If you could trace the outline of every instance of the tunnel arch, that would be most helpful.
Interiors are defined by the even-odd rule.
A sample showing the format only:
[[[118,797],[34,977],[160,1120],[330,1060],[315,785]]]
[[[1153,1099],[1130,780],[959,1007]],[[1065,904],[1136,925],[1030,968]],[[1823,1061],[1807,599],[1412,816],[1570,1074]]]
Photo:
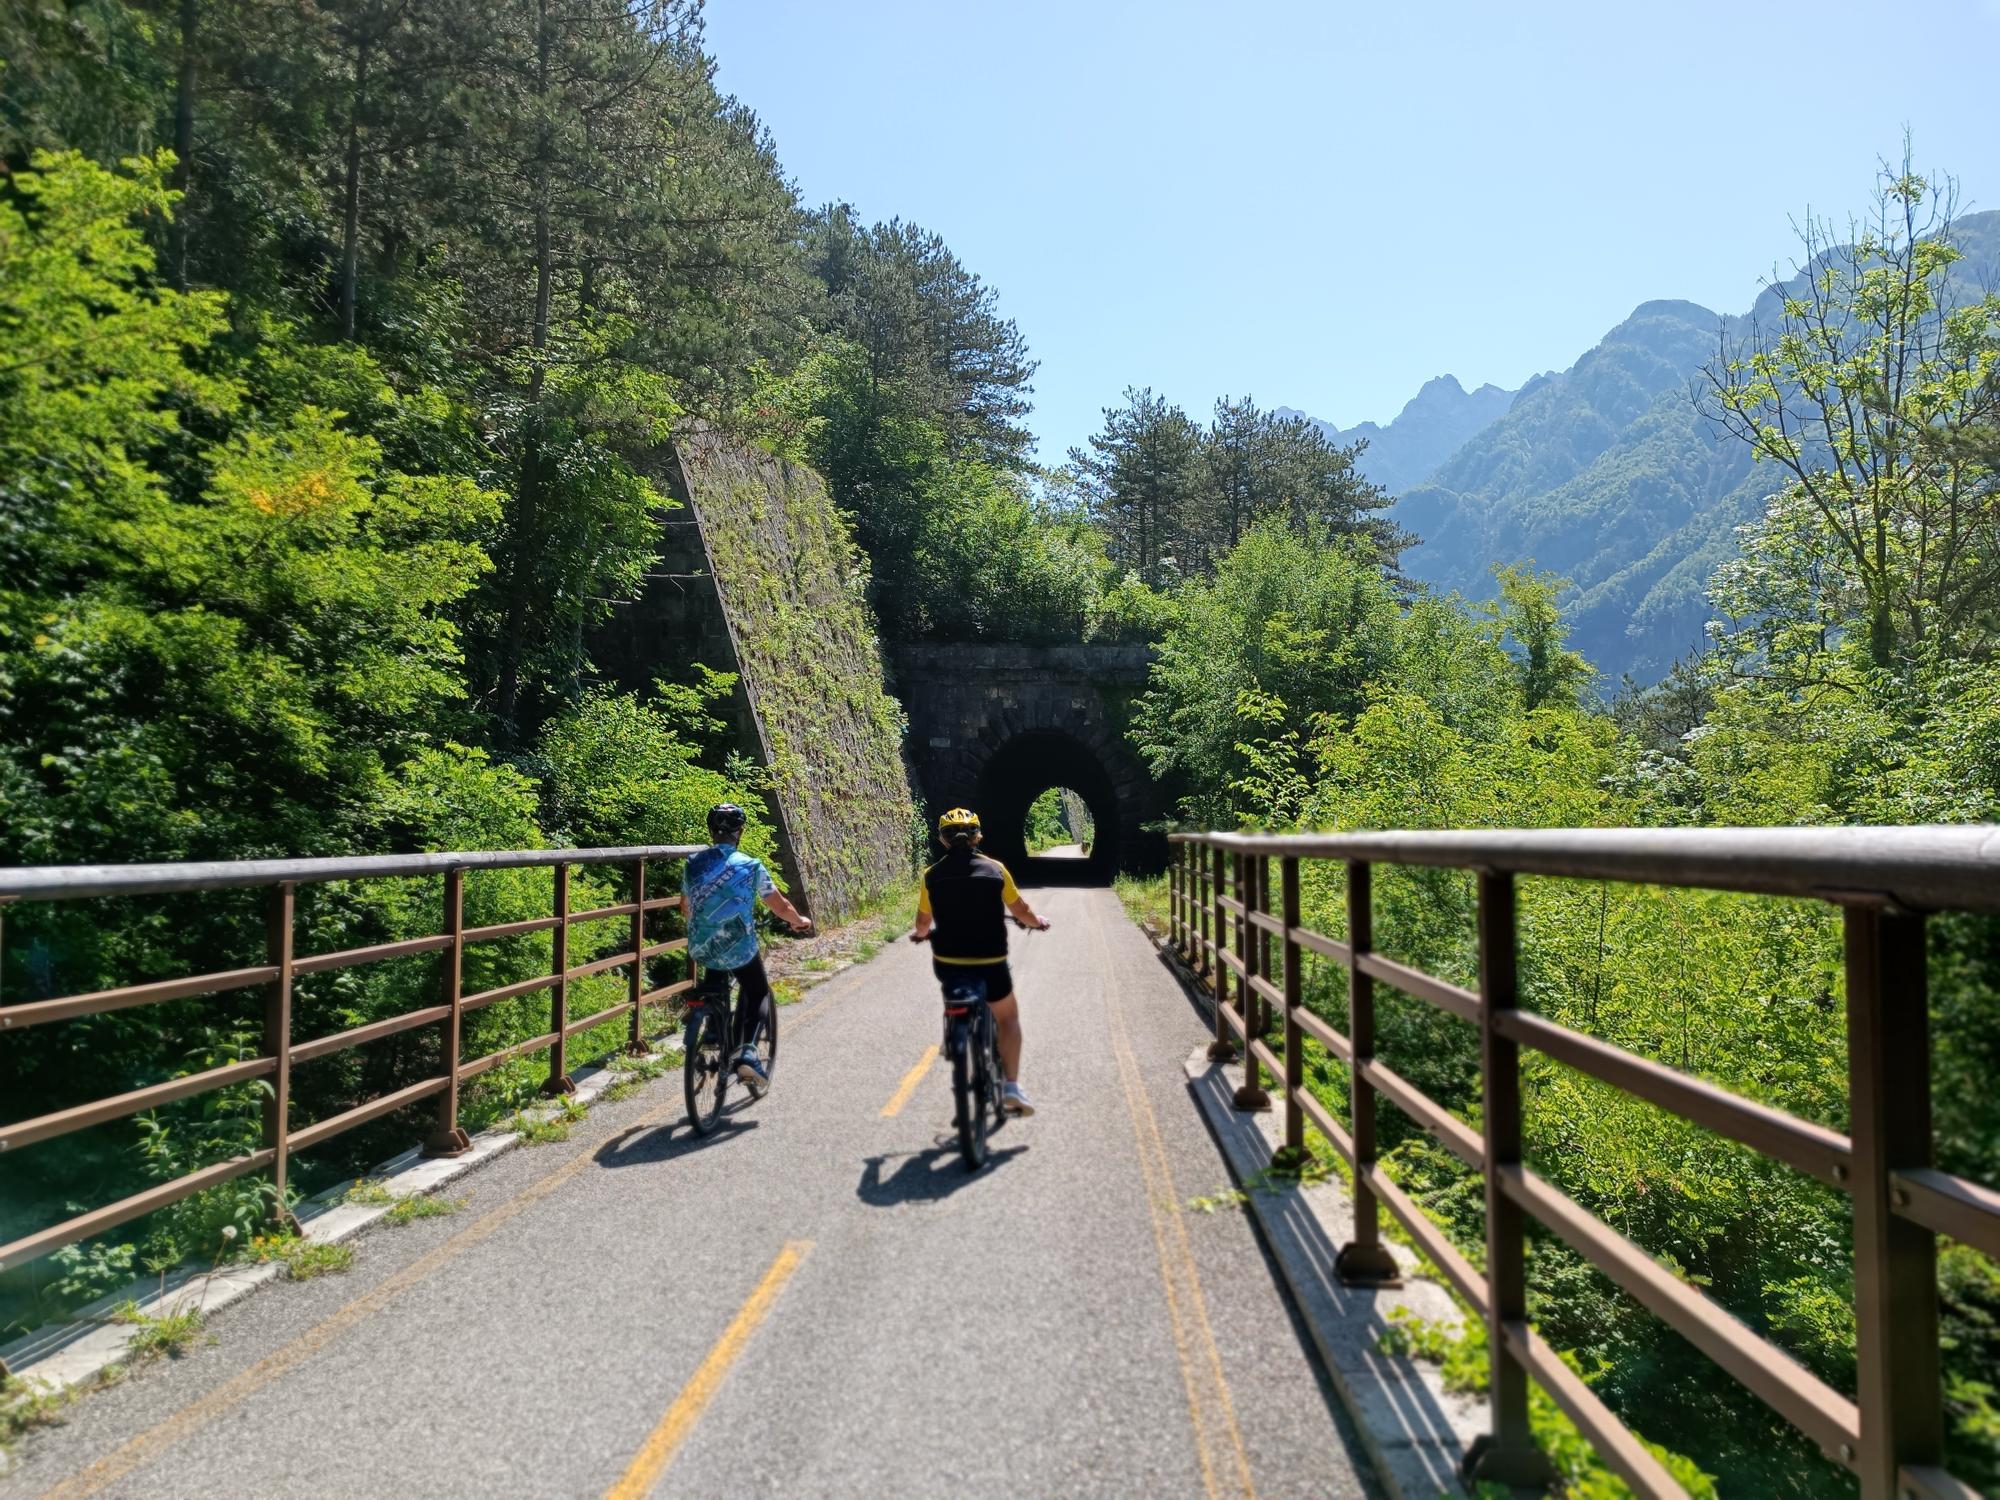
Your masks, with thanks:
[[[1046,786],[1066,785],[1085,798],[1096,826],[1090,861],[1045,861],[1018,872],[1028,878],[1108,880],[1114,872],[1153,873],[1165,867],[1166,797],[1128,741],[1132,705],[1146,686],[1153,651],[1145,646],[1091,644],[1048,647],[927,643],[899,646],[891,653],[892,688],[908,715],[907,745],[920,801],[931,827],[941,812],[962,804],[980,812],[992,852],[1012,866],[1026,855],[1021,831],[1029,801]]]
[[[974,804],[982,819],[985,849],[1023,879],[1043,883],[1108,884],[1118,871],[1123,829],[1117,788],[1108,769],[1090,745],[1063,729],[1039,729],[1021,733],[997,747],[980,768]],[[1024,845],[1023,830],[1030,805],[1042,791],[1066,785],[1085,801],[1095,826],[1090,854],[1084,861],[1060,861],[1032,858]]]

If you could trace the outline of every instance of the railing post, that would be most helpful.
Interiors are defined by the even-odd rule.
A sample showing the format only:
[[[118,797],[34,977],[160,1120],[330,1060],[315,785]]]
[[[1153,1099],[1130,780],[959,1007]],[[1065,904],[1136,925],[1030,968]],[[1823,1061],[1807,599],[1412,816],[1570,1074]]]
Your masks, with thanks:
[[[631,1055],[644,1055],[649,1051],[643,1035],[642,1004],[645,964],[643,959],[646,888],[644,859],[635,861],[632,877],[634,911],[631,920],[631,949],[633,960],[629,985],[629,1001],[631,1008],[630,1032],[626,1050]]]
[[[1178,956],[1185,957],[1181,942],[1180,919],[1180,879],[1182,860],[1182,846],[1175,844],[1173,848],[1167,873],[1169,892],[1169,940],[1172,951]]]
[[[445,933],[451,939],[443,960],[444,1003],[450,1008],[442,1028],[442,1046],[445,1086],[439,1102],[436,1129],[422,1150],[428,1157],[453,1157],[470,1150],[469,1138],[458,1122],[459,1070],[462,1036],[462,976],[464,945],[464,868],[454,867],[444,873],[444,907]]]
[[[1226,942],[1225,912],[1221,905],[1225,886],[1225,855],[1219,847],[1210,846],[1211,896],[1207,909],[1213,924],[1213,945],[1211,949],[1212,981],[1215,1002],[1214,1037],[1206,1053],[1211,1060],[1226,1061],[1233,1059],[1235,1052],[1224,1011],[1228,997],[1228,969],[1220,957]]]
[[[1357,1286],[1389,1287],[1401,1284],[1400,1268],[1380,1236],[1380,1201],[1366,1178],[1376,1161],[1377,1096],[1374,1087],[1361,1076],[1366,1062],[1372,1059],[1375,1045],[1374,980],[1360,970],[1361,958],[1372,950],[1372,866],[1364,861],[1350,861],[1347,868],[1347,921],[1350,952],[1349,981],[1349,1034],[1354,1056],[1349,1072],[1350,1126],[1354,1151],[1353,1237],[1336,1256],[1336,1272],[1344,1283]]]
[[[1304,1116],[1297,1097],[1303,1088],[1303,1035],[1296,1016],[1302,1004],[1302,952],[1293,935],[1301,923],[1299,858],[1287,855],[1281,859],[1281,918],[1285,930],[1282,945],[1284,1010],[1283,1025],[1285,1073],[1283,1084],[1284,1141],[1281,1153],[1284,1164],[1293,1169],[1302,1168],[1309,1158],[1304,1139]]]
[[[1235,1108],[1246,1111],[1268,1111],[1272,1103],[1261,1082],[1261,1066],[1250,1040],[1262,1034],[1262,999],[1251,982],[1251,976],[1263,976],[1266,934],[1249,917],[1267,907],[1267,856],[1250,855],[1238,857],[1238,897],[1245,911],[1237,926],[1239,948],[1246,970],[1238,985],[1239,1003],[1244,1032],[1243,1079],[1234,1096]]]
[[[1899,1468],[1942,1464],[1944,1440],[1938,1352],[1938,1307],[1935,1235],[1895,1211],[1901,1204],[1890,1178],[1897,1171],[1929,1168],[1933,1160],[1925,918],[1883,902],[1847,904],[1844,918],[1847,991],[1858,1406],[1860,1410],[1860,1452],[1839,1454],[1857,1471],[1863,1500],[1887,1500],[1898,1493]]]
[[[1497,1014],[1518,1008],[1517,939],[1515,888],[1511,874],[1483,870],[1478,873],[1478,929],[1486,1232],[1490,1406],[1490,1432],[1476,1440],[1466,1456],[1465,1478],[1520,1487],[1546,1486],[1553,1472],[1530,1435],[1528,1373],[1506,1350],[1508,1325],[1526,1325],[1526,1215],[1502,1189],[1502,1174],[1521,1168],[1522,1116],[1518,1046],[1494,1029]]]
[[[1200,845],[1190,845],[1190,867],[1193,879],[1191,921],[1195,929],[1195,965],[1197,974],[1208,976],[1213,962],[1210,944],[1212,893],[1210,882],[1211,863],[1207,850]]]
[[[553,865],[553,913],[558,923],[551,931],[552,946],[551,969],[554,981],[551,993],[550,1028],[555,1038],[550,1050],[550,1072],[542,1087],[545,1096],[567,1095],[577,1091],[566,1066],[567,988],[569,913],[569,866],[563,862]]]
[[[278,972],[267,993],[262,1053],[276,1062],[263,1108],[263,1146],[274,1153],[271,1169],[274,1192],[270,1218],[281,1227],[296,1227],[288,1205],[289,1107],[296,886],[293,882],[281,882],[273,887],[267,911],[267,960]]]

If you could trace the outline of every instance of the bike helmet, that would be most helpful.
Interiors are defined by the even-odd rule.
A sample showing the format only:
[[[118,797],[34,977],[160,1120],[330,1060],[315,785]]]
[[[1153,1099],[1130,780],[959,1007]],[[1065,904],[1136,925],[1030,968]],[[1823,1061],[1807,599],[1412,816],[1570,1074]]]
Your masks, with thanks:
[[[711,839],[716,842],[734,842],[742,833],[747,823],[747,815],[743,808],[733,803],[725,802],[714,807],[707,813],[707,827]]]
[[[981,824],[977,814],[968,809],[962,807],[949,810],[940,817],[937,828],[937,836],[942,843],[949,844],[957,837],[977,835],[981,830]]]

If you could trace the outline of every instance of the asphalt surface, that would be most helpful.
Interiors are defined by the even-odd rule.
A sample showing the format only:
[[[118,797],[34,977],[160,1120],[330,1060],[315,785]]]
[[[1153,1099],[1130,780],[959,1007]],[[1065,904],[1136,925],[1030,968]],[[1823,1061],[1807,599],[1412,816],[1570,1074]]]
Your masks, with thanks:
[[[517,1150],[463,1181],[459,1214],[363,1234],[350,1273],[271,1288],[213,1319],[215,1343],[174,1362],[154,1362],[75,1406],[65,1424],[25,1439],[0,1496],[641,1496],[1339,1496],[1370,1493],[1352,1437],[1244,1213],[1190,1205],[1225,1190],[1227,1170],[1188,1092],[1181,1065],[1204,1031],[1185,994],[1107,890],[1030,891],[1056,930],[1013,941],[1026,1038],[1023,1081],[1039,1112],[998,1132],[992,1164],[972,1176],[957,1162],[946,1066],[936,1062],[883,1114],[940,1033],[928,952],[901,943],[784,1010],[774,1091],[703,1143],[684,1124],[678,1074],[593,1111],[567,1142]]]

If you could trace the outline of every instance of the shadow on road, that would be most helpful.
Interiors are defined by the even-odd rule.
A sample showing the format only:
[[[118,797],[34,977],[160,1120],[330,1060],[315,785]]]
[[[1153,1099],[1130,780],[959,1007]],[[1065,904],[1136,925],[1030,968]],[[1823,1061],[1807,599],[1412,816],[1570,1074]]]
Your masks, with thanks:
[[[595,1159],[598,1165],[612,1168],[652,1164],[669,1160],[709,1145],[718,1144],[740,1137],[756,1129],[759,1122],[755,1118],[743,1119],[727,1109],[715,1133],[700,1136],[684,1118],[667,1124],[632,1126],[612,1137],[596,1150]]]
[[[994,1173],[1001,1165],[1028,1150],[1025,1144],[990,1151],[987,1165],[978,1172],[969,1172],[962,1163],[955,1135],[928,1150],[904,1154],[893,1172],[883,1176],[885,1164],[897,1158],[888,1154],[867,1158],[856,1195],[871,1206],[886,1207],[941,1201],[959,1189]]]

